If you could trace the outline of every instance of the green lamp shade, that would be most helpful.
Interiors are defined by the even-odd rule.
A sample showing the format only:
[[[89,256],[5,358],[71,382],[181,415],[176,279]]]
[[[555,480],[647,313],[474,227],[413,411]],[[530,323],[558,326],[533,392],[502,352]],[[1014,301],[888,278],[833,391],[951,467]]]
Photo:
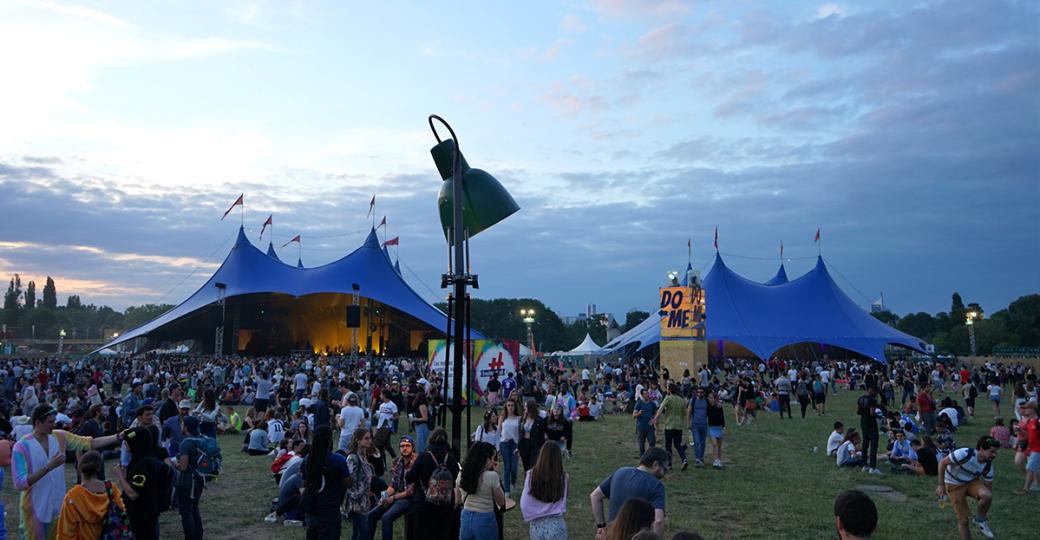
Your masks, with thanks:
[[[488,173],[480,169],[470,168],[463,158],[462,163],[463,219],[464,227],[472,237],[506,218],[519,210],[519,206],[500,182]],[[430,149],[443,181],[438,198],[438,205],[442,226],[447,237],[448,231],[453,225],[453,181],[451,172],[454,153],[454,141],[449,139]]]

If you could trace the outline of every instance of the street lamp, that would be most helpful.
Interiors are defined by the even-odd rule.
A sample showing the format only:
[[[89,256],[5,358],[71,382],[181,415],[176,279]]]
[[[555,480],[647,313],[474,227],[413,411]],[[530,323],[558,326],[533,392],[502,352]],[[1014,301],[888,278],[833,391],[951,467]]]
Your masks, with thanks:
[[[446,341],[446,347],[453,347],[452,397],[450,406],[453,418],[452,443],[456,455],[461,455],[462,372],[464,359],[464,338],[468,333],[468,309],[470,299],[466,292],[468,284],[478,289],[477,275],[470,273],[469,256],[469,238],[490,227],[517,211],[519,207],[504,187],[492,176],[483,170],[470,168],[460,150],[457,137],[449,124],[438,115],[430,115],[427,120],[437,143],[430,151],[443,182],[438,197],[438,207],[442,228],[449,245],[449,272],[442,276],[442,288],[452,286],[454,292],[448,298],[449,312],[448,329],[454,318],[454,331]],[[451,135],[450,139],[442,140],[436,130],[435,121],[443,125]],[[447,360],[449,351],[444,353]]]
[[[979,313],[975,311],[968,311],[966,314],[966,324],[968,327],[969,332],[970,350],[972,357],[976,356],[976,340],[974,328],[974,320],[979,317]]]
[[[522,319],[526,326],[527,332],[527,338],[530,355],[530,360],[533,361],[535,354],[535,350],[532,326],[535,321],[535,309],[525,309],[521,308],[520,312]]]
[[[58,354],[62,354],[63,351],[64,339],[66,336],[66,332],[63,328],[59,330],[58,350]]]

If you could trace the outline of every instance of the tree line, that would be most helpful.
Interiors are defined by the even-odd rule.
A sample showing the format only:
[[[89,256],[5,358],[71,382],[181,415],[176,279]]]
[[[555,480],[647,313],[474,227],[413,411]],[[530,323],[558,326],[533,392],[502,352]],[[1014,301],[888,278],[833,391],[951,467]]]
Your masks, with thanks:
[[[873,313],[875,317],[900,330],[934,345],[938,354],[970,355],[970,335],[967,323],[969,311],[976,314],[973,320],[977,354],[983,356],[991,355],[995,347],[1040,347],[1040,294],[1021,296],[1006,307],[987,316],[983,308],[977,303],[965,304],[961,296],[955,291],[952,295],[951,308],[948,312],[940,312],[934,315],[924,312],[910,313],[902,317],[887,311]]]
[[[0,323],[6,325],[6,335],[0,337],[19,338],[56,339],[63,328],[66,332],[66,338],[99,339],[110,337],[111,332],[135,327],[172,308],[171,304],[132,306],[121,312],[115,310],[110,307],[83,303],[79,295],[69,295],[64,305],[58,305],[56,284],[49,275],[38,299],[35,281],[29,281],[24,287],[20,275],[14,274],[4,295],[3,309],[0,313]]]

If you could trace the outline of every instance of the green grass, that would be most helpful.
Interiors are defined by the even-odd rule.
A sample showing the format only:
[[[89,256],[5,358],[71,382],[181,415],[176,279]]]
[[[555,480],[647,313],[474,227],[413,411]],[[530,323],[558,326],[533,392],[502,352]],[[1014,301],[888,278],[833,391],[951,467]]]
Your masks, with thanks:
[[[832,502],[839,492],[860,485],[886,485],[908,498],[905,502],[897,502],[872,494],[880,515],[876,539],[956,539],[957,532],[952,508],[939,509],[934,493],[936,479],[889,475],[874,477],[855,470],[840,470],[822,452],[833,421],[840,420],[850,427],[859,424],[853,413],[856,395],[844,391],[828,400],[829,414],[782,421],[773,413],[760,413],[757,427],[734,427],[730,410],[724,450],[727,468],[722,471],[690,468],[687,472],[673,471],[665,480],[667,496],[666,538],[678,530],[694,531],[709,539],[835,538]],[[304,538],[304,530],[263,523],[271,499],[278,495],[269,470],[269,458],[247,456],[239,452],[241,435],[220,437],[225,459],[222,478],[205,491],[201,505],[207,538]],[[615,468],[637,464],[637,453],[631,418],[615,414],[601,422],[575,424],[574,457],[565,463],[572,480],[568,504],[567,521],[571,538],[583,539],[595,536],[588,494]],[[1017,497],[1010,492],[1022,486],[1023,475],[1014,468],[1011,451],[1001,451],[996,463],[995,498],[989,520],[998,538],[1035,538],[1036,512],[1040,495]],[[970,445],[990,427],[992,411],[984,402],[983,413],[955,434],[959,446]],[[7,531],[17,531],[17,496],[8,478],[1,497],[7,509]],[[518,508],[506,515],[506,538],[517,540],[529,537]],[[161,516],[162,538],[181,538],[179,515],[169,511]],[[71,465],[67,469],[69,486],[75,479]],[[344,537],[349,539],[350,525],[344,522]],[[403,538],[403,526],[399,520],[397,538]],[[819,454],[810,453],[813,446],[822,447]],[[1010,406],[1005,404],[1003,413],[1010,417]]]

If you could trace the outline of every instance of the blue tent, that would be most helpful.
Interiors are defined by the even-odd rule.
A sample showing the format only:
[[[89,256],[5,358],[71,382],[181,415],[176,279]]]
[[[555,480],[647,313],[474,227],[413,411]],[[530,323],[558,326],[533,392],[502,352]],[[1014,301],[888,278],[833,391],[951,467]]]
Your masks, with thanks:
[[[777,274],[772,278],[763,284],[768,286],[781,285],[789,282],[783,263],[782,263],[778,270]]]
[[[760,358],[768,358],[782,347],[799,343],[819,343],[841,347],[878,360],[884,360],[885,345],[893,344],[924,352],[925,344],[919,339],[899,331],[874,318],[845,295],[831,277],[822,258],[818,258],[816,267],[794,281],[780,282],[779,277],[787,278],[782,266],[775,278],[764,284],[748,280],[729,269],[718,254],[703,284],[706,296],[707,334],[709,341],[722,340],[741,345]],[[604,346],[602,352],[643,349],[660,341],[660,316],[654,313],[649,319]]]
[[[319,267],[303,268],[301,262],[294,266],[281,262],[270,245],[266,254],[253,245],[240,227],[236,242],[220,267],[199,289],[180,304],[156,318],[138,327],[125,332],[102,348],[108,348],[149,334],[211,306],[218,302],[221,293],[216,284],[224,284],[226,298],[263,293],[274,293],[298,298],[323,293],[351,294],[353,284],[358,284],[361,296],[389,306],[421,322],[420,327],[442,333],[446,325],[446,316],[419,296],[401,277],[380,245],[376,233],[372,230],[361,247],[340,259]]]

